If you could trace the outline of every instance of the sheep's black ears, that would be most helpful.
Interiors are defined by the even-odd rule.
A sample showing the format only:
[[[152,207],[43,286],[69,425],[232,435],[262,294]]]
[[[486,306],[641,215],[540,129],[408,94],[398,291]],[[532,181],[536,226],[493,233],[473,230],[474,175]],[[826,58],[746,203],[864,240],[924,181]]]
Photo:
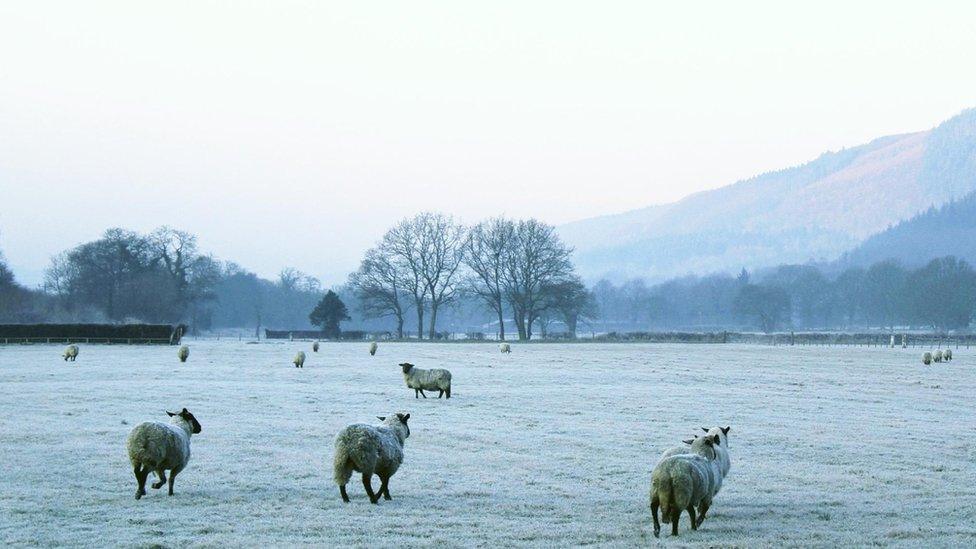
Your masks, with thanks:
[[[410,418],[410,414],[408,413],[399,416],[402,422],[406,423],[409,419]]]
[[[713,443],[717,445],[721,443],[720,437],[717,433],[713,438]]]
[[[710,430],[704,427],[701,427],[702,431],[706,432],[706,433]]]
[[[693,443],[694,439],[687,439],[683,440],[683,443],[690,445]]]
[[[385,421],[386,417],[384,416],[377,416],[377,418],[381,421]]]
[[[726,427],[720,429],[723,431],[723,434],[728,434],[731,428],[730,426],[726,426]]]
[[[175,413],[171,413],[173,412],[166,411],[166,414],[171,417],[172,417],[178,414]]]
[[[184,415],[189,413],[187,409],[184,407],[180,413]]]

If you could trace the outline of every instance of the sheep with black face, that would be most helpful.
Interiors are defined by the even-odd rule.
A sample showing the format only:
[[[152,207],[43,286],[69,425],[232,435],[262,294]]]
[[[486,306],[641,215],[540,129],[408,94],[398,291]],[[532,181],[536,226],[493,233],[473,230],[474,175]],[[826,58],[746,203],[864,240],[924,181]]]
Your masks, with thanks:
[[[146,495],[145,484],[150,471],[155,471],[158,481],[152,484],[152,489],[159,489],[167,480],[165,471],[170,470],[168,494],[172,496],[175,478],[187,465],[190,458],[190,437],[201,432],[201,425],[187,409],[183,408],[179,413],[166,412],[171,418],[169,423],[155,422],[143,422],[133,428],[127,439],[127,451],[137,481],[136,500]]]
[[[389,479],[396,473],[403,461],[403,449],[405,441],[410,435],[408,423],[411,414],[397,413],[389,417],[377,416],[382,425],[353,424],[346,427],[336,436],[333,463],[334,481],[339,487],[341,498],[347,504],[350,500],[346,491],[346,487],[354,471],[362,473],[362,482],[371,503],[376,504],[381,496],[388,500],[392,499],[389,490]],[[374,493],[370,480],[374,474],[380,477],[381,483],[379,492]]]
[[[445,395],[448,400],[451,396],[451,387],[452,375],[447,369],[420,369],[409,363],[401,363],[402,372],[407,387],[415,390],[415,398],[422,396],[426,399],[425,390],[439,390],[438,399]]]

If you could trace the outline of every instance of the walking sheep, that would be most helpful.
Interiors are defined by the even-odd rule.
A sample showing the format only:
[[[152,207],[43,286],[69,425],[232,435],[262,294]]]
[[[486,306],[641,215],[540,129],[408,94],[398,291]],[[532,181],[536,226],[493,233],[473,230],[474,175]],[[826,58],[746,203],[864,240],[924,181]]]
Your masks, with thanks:
[[[79,352],[79,346],[72,344],[68,345],[62,355],[65,361],[71,360],[70,361],[74,362]]]
[[[511,353],[511,347],[509,343],[501,343],[499,346],[501,354],[502,353]]]
[[[446,398],[451,398],[451,374],[448,370],[442,369],[429,369],[431,370],[420,369],[409,363],[401,363],[404,378],[407,387],[415,390],[415,398],[422,396],[426,399],[425,390],[439,390],[438,399],[446,394]]]
[[[923,354],[922,361],[923,359],[923,364],[928,365],[930,365],[932,361],[933,357],[931,352],[926,352]]]
[[[943,353],[943,357],[945,361],[949,361],[952,360],[952,350],[947,348]]]
[[[701,522],[701,518],[696,516],[695,506],[697,506],[701,517],[706,514],[715,490],[721,480],[718,468],[712,466],[715,459],[714,446],[718,438],[711,436],[706,436],[696,440],[692,447],[693,454],[682,454],[669,457],[658,463],[653,470],[650,504],[655,536],[660,536],[660,523],[658,517],[658,508],[672,525],[672,536],[678,536],[678,521],[683,510],[688,512],[692,529],[696,531]]]
[[[185,363],[189,355],[189,349],[187,345],[182,345],[178,351],[178,357],[181,363]]]
[[[201,427],[198,420],[184,407],[180,413],[165,412],[171,417],[170,423],[154,422],[143,422],[132,429],[126,443],[128,454],[137,482],[137,488],[135,496],[137,500],[146,495],[145,484],[150,471],[155,471],[158,481],[152,484],[152,489],[159,489],[167,480],[164,470],[171,470],[168,482],[168,494],[172,497],[175,478],[186,466],[190,458],[190,435],[201,433]]]
[[[306,357],[305,353],[303,351],[299,351],[296,355],[293,360],[293,362],[296,368],[303,368]]]
[[[369,347],[369,354],[374,357],[378,347],[378,345],[375,341],[371,343]]]
[[[934,354],[933,355],[933,361],[937,363],[941,363],[943,360],[943,354],[942,350],[936,350]]]
[[[342,499],[346,504],[350,501],[346,491],[346,486],[354,471],[362,473],[362,482],[371,503],[376,505],[381,495],[387,500],[392,499],[389,490],[389,480],[397,471],[403,460],[403,446],[410,433],[408,422],[410,414],[397,413],[388,417],[377,416],[383,425],[352,424],[346,427],[336,436],[333,465],[334,471],[334,481],[338,485]],[[381,482],[379,492],[374,494],[371,484],[371,479],[374,474],[379,475]]]
[[[320,344],[317,340],[315,343],[314,341],[312,348],[313,352],[318,352],[320,347]]]

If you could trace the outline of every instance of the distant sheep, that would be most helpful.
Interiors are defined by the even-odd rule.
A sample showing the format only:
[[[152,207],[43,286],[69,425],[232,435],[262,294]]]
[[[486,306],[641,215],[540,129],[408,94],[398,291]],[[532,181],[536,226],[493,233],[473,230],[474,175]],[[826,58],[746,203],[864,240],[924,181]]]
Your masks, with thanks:
[[[936,350],[934,354],[933,355],[933,361],[937,363],[941,363],[943,360],[943,354],[942,350]]]
[[[171,470],[168,482],[168,494],[172,497],[175,478],[187,465],[190,458],[190,436],[201,432],[201,426],[194,416],[184,407],[180,413],[165,412],[171,417],[170,423],[154,422],[144,422],[133,428],[127,439],[126,445],[128,454],[137,482],[137,488],[135,496],[137,500],[146,495],[145,484],[150,471],[155,471],[158,481],[152,484],[152,489],[159,489],[167,481],[165,470]]]
[[[185,363],[189,355],[189,349],[187,345],[182,345],[178,351],[178,357],[181,363]]]
[[[317,340],[315,343],[314,341],[312,348],[313,352],[318,352],[320,347],[320,344]]]
[[[501,353],[511,353],[511,347],[509,343],[500,343],[499,348]]]
[[[948,361],[952,360],[952,350],[947,348],[943,353],[943,357],[945,361]]]
[[[62,356],[65,361],[70,361],[74,362],[77,358],[79,351],[79,346],[72,344],[66,347],[64,351]]]
[[[660,526],[658,515],[659,507],[662,515],[667,517],[672,527],[672,536],[678,536],[678,522],[682,511],[688,511],[692,529],[696,531],[702,519],[696,516],[695,506],[702,517],[707,513],[716,484],[720,479],[719,468],[712,465],[716,458],[713,445],[717,444],[717,436],[706,436],[696,440],[692,447],[693,454],[682,454],[669,457],[658,463],[653,470],[650,504],[655,536],[659,536]]]
[[[407,387],[415,390],[415,398],[422,396],[426,399],[425,390],[439,390],[438,399],[446,394],[446,398],[451,398],[451,381],[452,377],[450,371],[443,369],[432,369],[428,370],[417,368],[413,365],[409,363],[400,363],[404,379]]]
[[[923,354],[922,361],[923,359],[923,364],[928,365],[932,364],[933,357],[931,352],[926,352]]]
[[[303,368],[306,357],[305,353],[303,351],[299,351],[296,355],[293,360],[293,362],[296,368]]]
[[[370,343],[369,349],[369,353],[371,356],[375,356],[375,354],[378,348],[378,345],[375,341]]]
[[[403,460],[403,449],[405,441],[411,433],[407,423],[411,415],[398,413],[389,417],[377,417],[383,423],[379,426],[356,424],[345,427],[336,437],[333,464],[335,482],[339,487],[342,500],[347,503],[350,501],[346,491],[346,486],[354,471],[361,472],[363,485],[371,503],[376,504],[381,495],[387,500],[392,499],[389,490],[389,480],[397,471]],[[371,484],[373,474],[379,475],[381,482],[379,492],[374,494]]]

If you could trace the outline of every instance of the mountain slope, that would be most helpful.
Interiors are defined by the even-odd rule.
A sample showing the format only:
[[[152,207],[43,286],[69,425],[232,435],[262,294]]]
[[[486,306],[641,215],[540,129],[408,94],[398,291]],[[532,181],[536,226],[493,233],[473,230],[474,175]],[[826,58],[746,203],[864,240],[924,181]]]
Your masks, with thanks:
[[[841,267],[861,266],[865,267],[882,260],[893,258],[910,267],[921,266],[933,258],[951,255],[964,259],[972,264],[976,264],[976,191],[961,199],[927,211],[869,238],[855,249],[845,254],[837,263]]]
[[[590,280],[606,276],[617,279],[636,276],[658,279],[695,272],[728,271],[779,264],[834,259],[870,236],[935,205],[940,205],[976,189],[976,108],[966,111],[928,131],[879,138],[865,145],[824,154],[807,164],[761,175],[721,188],[694,194],[674,203],[576,222],[558,228],[563,238],[576,248],[575,262],[582,275]]]

